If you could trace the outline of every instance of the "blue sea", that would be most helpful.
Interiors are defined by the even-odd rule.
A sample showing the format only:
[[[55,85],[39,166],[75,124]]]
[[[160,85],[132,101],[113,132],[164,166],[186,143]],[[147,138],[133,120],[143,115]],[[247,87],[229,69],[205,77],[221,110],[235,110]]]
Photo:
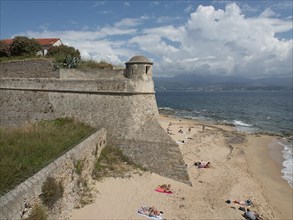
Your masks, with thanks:
[[[268,133],[280,135],[292,138],[285,138],[278,142],[282,147],[283,158],[284,158],[282,171],[284,180],[285,178],[291,187],[293,187],[293,149],[292,145],[293,127],[292,91],[156,91],[156,98],[159,109],[170,110],[174,115],[178,117],[194,119],[212,123],[223,124],[230,124],[235,126],[237,130],[249,133]]]

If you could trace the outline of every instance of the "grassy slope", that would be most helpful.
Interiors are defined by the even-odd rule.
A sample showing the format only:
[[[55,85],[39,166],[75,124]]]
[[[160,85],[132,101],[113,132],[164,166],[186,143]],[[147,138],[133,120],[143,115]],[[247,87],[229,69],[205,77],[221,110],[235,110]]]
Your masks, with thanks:
[[[43,121],[33,124],[29,124],[20,128],[0,129],[0,194],[2,194],[7,190],[12,188],[25,179],[29,177],[36,172],[66,151],[75,145],[80,141],[91,134],[94,130],[94,129],[84,124],[76,122],[71,119],[59,119],[52,121]]]

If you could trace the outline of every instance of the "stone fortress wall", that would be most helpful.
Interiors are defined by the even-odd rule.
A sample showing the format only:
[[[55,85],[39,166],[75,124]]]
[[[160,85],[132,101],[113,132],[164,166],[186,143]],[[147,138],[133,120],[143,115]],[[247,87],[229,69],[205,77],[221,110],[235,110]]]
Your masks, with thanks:
[[[135,56],[127,62],[125,70],[107,70],[84,72],[77,70],[61,70],[57,78],[32,77],[22,78],[9,77],[1,75],[3,71],[0,71],[0,116],[1,114],[0,126],[15,126],[28,121],[32,121],[44,119],[52,119],[60,117],[73,117],[89,124],[99,129],[104,127],[107,131],[107,144],[121,148],[125,154],[131,158],[134,162],[138,163],[149,170],[159,174],[185,183],[190,184],[189,177],[180,151],[178,146],[167,134],[162,128],[158,121],[158,111],[156,102],[152,77],[152,63],[146,58],[142,56]]]
[[[12,78],[10,77],[19,78],[59,78],[59,72],[58,70],[53,63],[45,59],[32,59],[28,60],[14,61],[4,62],[0,62],[0,78],[7,77]]]

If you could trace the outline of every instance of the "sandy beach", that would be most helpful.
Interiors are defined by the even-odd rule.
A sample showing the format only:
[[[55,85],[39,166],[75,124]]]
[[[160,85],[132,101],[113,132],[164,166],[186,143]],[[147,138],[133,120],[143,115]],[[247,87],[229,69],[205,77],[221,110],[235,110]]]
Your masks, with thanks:
[[[179,119],[161,115],[159,119],[162,126],[179,145],[188,170],[192,186],[152,173],[143,171],[131,173],[126,178],[107,178],[94,184],[96,198],[95,202],[80,209],[73,210],[70,219],[147,219],[146,217],[138,215],[137,211],[142,205],[153,206],[163,211],[163,219],[244,219],[242,212],[237,204],[227,204],[225,200],[245,200],[250,199],[253,203],[250,209],[259,213],[266,219],[293,219],[292,208],[292,196],[293,190],[281,176],[281,169],[278,157],[274,151],[279,152],[274,145],[277,137],[262,135],[247,134],[236,132],[232,126],[204,124],[195,120]],[[174,194],[166,194],[155,192],[155,188],[161,184],[170,184]],[[211,162],[212,168],[199,169],[194,166],[196,161]]]

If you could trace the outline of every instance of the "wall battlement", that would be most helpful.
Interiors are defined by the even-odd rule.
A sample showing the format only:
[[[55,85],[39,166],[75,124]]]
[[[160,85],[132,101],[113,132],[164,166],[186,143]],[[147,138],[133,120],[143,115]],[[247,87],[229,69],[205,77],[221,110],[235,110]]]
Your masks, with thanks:
[[[28,78],[24,79],[4,77],[6,78],[0,78],[0,116],[1,114],[0,126],[15,126],[26,122],[47,119],[53,119],[61,117],[71,117],[89,124],[99,129],[104,127],[107,131],[107,144],[121,148],[125,154],[131,158],[134,162],[138,163],[149,170],[159,174],[191,185],[189,178],[179,147],[163,129],[158,122],[158,111],[154,91],[154,86],[152,78],[152,63],[147,58],[140,56],[135,56],[126,63],[126,71],[119,70],[117,76],[114,75],[118,71],[113,71],[108,79],[105,77],[85,79],[79,76],[85,77],[88,73],[77,71],[71,71],[71,77],[64,77],[64,72],[61,74],[62,78]],[[73,75],[79,75],[74,79]]]

